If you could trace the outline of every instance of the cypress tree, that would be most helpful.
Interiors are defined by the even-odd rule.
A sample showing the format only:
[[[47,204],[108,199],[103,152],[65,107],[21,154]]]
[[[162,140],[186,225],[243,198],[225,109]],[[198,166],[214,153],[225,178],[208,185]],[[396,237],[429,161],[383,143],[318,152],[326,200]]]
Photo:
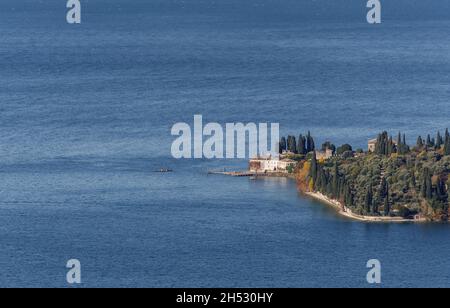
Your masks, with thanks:
[[[394,143],[392,137],[390,137],[388,143],[388,149],[386,155],[390,156],[391,154],[395,152],[394,149]]]
[[[449,140],[445,143],[444,148],[444,155],[450,155],[450,137]]]
[[[426,198],[430,200],[433,198],[433,192],[432,181],[431,174],[429,174],[426,180],[427,181],[426,192]]]
[[[323,169],[318,167],[317,170],[317,178],[315,182],[314,183],[314,187],[315,191],[321,191],[323,176],[322,177],[323,171]]]
[[[433,146],[432,142],[431,137],[429,134],[427,137],[427,143],[426,141],[427,145],[428,148]]]
[[[416,144],[419,149],[422,149],[424,145],[423,140],[421,136],[419,136],[417,140],[417,144]]]
[[[446,185],[443,179],[441,178],[439,178],[436,189],[436,195],[438,200],[443,202],[447,202],[448,194],[447,196]]]
[[[392,137],[388,137],[388,132],[384,132],[378,136],[375,151],[376,154],[381,155],[390,155],[395,152],[395,148],[394,143]]]
[[[384,199],[384,214],[385,216],[389,216],[390,215],[390,211],[389,196],[389,186],[387,183],[386,188],[386,195]]]
[[[333,182],[332,186],[333,192],[332,191],[333,197],[338,198],[339,196],[339,190],[338,183],[339,177],[338,166],[337,161],[334,166]]]
[[[385,198],[387,193],[387,187],[388,185],[386,180],[385,177],[383,177],[381,182],[379,195],[380,199],[381,200]]]
[[[444,143],[444,141],[439,131],[438,131],[436,139],[436,149],[440,149],[441,147]]]
[[[449,129],[446,129],[444,145],[444,155],[450,155],[450,134],[448,130]]]
[[[425,168],[424,171],[422,187],[422,191],[421,191],[423,199],[424,198],[430,200],[432,199],[433,195],[432,179],[430,171],[428,168]]]
[[[319,191],[324,192],[326,191],[328,180],[326,174],[322,168],[318,168],[320,169],[320,186]]]
[[[306,149],[306,143],[305,145],[306,140],[304,136],[302,135],[300,135],[298,140],[298,144],[297,149],[298,154],[304,155],[307,154]]]
[[[317,172],[318,166],[316,157],[315,152],[312,156],[311,167],[310,171],[310,175],[314,183],[316,182],[317,176]]]
[[[308,132],[306,138],[306,149],[308,153],[311,152],[311,135],[309,131]]]
[[[379,209],[378,205],[377,200],[373,200],[373,202],[372,213],[377,214],[379,213]]]
[[[297,153],[297,148],[296,137],[292,136],[288,136],[287,145],[288,151],[292,152],[293,153]]]
[[[365,199],[365,209],[367,213],[370,213],[372,208],[373,201],[373,197],[372,184],[370,184],[368,188],[367,193]]]
[[[345,183],[345,198],[344,196],[345,205],[348,207],[352,207],[353,205],[353,197],[350,185],[348,184],[350,183]]]
[[[422,181],[421,190],[421,194],[422,198],[426,198],[427,196],[427,178],[426,171],[425,169]]]
[[[284,151],[286,151],[287,147],[287,145],[286,138],[284,137],[282,137],[280,141],[280,154]]]
[[[307,150],[308,153],[316,151],[315,150],[315,145],[314,140],[311,135],[309,131],[308,132],[306,140]]]
[[[409,153],[410,149],[406,142],[406,136],[407,135],[403,134],[402,147],[402,151],[401,151],[402,153],[400,154],[404,155],[408,153]]]

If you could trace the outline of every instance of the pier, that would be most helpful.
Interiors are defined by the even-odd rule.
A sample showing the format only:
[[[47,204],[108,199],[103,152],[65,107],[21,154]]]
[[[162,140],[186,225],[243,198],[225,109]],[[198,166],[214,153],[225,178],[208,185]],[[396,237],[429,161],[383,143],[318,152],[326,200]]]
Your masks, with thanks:
[[[259,173],[247,171],[208,171],[208,174],[221,175],[231,176],[236,177],[252,177],[263,176],[267,176],[267,174],[263,173]]]
[[[227,171],[224,169],[221,170],[208,170],[208,175],[222,175],[236,177],[249,177],[255,179],[259,177],[291,177],[293,176],[285,172],[258,172],[246,170],[242,171]]]

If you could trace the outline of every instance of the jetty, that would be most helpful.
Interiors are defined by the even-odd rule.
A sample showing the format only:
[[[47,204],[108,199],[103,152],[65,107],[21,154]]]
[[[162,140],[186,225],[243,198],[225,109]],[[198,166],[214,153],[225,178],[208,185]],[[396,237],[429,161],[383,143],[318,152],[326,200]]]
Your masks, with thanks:
[[[223,175],[235,177],[250,177],[267,176],[267,174],[248,171],[208,171],[208,174],[221,175]]]
[[[208,175],[222,175],[234,177],[248,177],[252,179],[256,179],[262,177],[266,177],[287,178],[295,178],[294,174],[290,174],[283,172],[259,172],[247,170],[243,171],[238,171],[212,170],[208,170]]]

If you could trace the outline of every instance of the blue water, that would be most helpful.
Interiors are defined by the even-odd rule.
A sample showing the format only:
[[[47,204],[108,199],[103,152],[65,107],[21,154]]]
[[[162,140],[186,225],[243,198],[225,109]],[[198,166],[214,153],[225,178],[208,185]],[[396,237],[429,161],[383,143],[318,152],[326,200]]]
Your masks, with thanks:
[[[450,127],[450,22],[448,1],[383,1],[383,25],[371,26],[365,22],[365,1],[292,1],[288,0],[168,1],[84,0],[81,26],[66,25],[64,1],[1,0],[0,5],[0,243],[0,286],[67,286],[65,263],[72,258],[81,260],[83,286],[112,287],[367,287],[365,262],[376,257],[382,262],[383,287],[448,287],[450,279],[450,232],[447,224],[401,225],[367,224],[346,220],[327,207],[299,195],[293,182],[281,179],[249,180],[207,175],[207,169],[223,167],[245,168],[245,161],[176,161],[170,157],[170,126],[179,121],[192,122],[194,114],[203,114],[205,122],[280,122],[283,134],[312,131],[318,143],[330,139],[336,143],[350,142],[356,147],[364,147],[367,140],[383,129],[406,132],[413,143],[415,136]],[[168,166],[176,171],[171,174],[152,173],[154,169]]]

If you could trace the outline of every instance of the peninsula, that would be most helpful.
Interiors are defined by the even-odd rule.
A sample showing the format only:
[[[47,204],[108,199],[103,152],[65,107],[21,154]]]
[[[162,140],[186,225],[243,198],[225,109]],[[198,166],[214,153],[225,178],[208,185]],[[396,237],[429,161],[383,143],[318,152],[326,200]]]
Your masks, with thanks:
[[[269,158],[263,165],[261,157],[250,161],[250,170],[262,168],[261,172],[269,173],[282,171],[288,176],[295,176],[300,192],[333,206],[343,215],[360,221],[379,222],[398,222],[449,221],[450,169],[450,135],[448,129],[442,136],[439,132],[433,139],[430,135],[425,139],[418,137],[416,145],[412,147],[406,143],[406,136],[399,133],[396,140],[386,132],[379,134],[377,138],[369,141],[367,150],[355,150],[348,144],[337,147],[330,142],[325,143],[318,150],[310,133],[305,136],[282,138],[279,147],[281,157],[276,159],[279,163],[271,162]],[[276,170],[277,166],[282,166],[281,170]]]

